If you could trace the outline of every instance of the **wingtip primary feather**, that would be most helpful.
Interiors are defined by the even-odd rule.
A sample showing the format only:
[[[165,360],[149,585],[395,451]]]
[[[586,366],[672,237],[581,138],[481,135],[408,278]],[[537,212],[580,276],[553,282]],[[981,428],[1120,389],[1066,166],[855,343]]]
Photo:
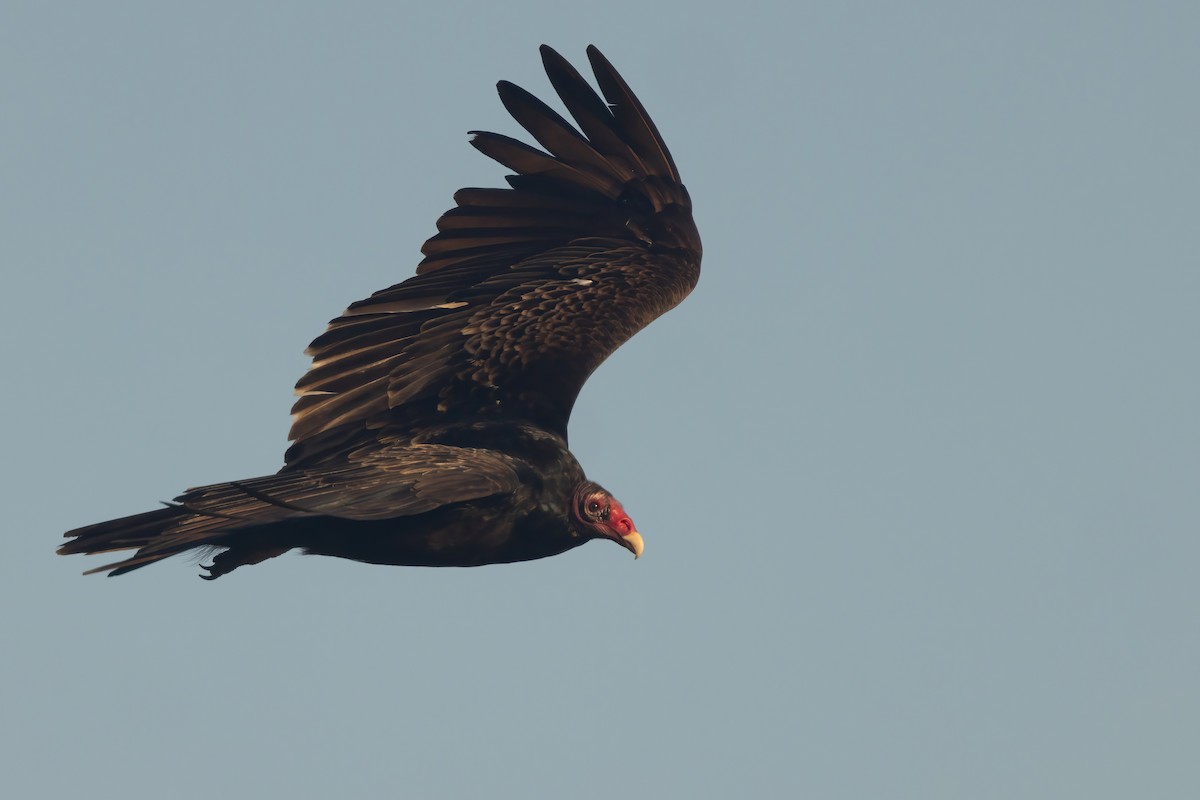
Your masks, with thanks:
[[[641,150],[643,159],[649,158],[662,176],[680,183],[679,172],[661,134],[639,99],[621,75],[597,47],[589,45],[587,49],[588,58],[602,92],[614,116],[621,125],[625,134],[636,142]]]

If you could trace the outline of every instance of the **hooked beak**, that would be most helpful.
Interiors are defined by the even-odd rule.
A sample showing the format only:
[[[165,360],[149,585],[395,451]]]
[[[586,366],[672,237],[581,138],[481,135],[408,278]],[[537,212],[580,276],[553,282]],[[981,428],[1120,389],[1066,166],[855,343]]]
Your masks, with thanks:
[[[635,560],[641,556],[644,550],[644,540],[638,532],[635,530],[630,533],[621,536],[618,540],[620,544],[628,549],[634,554]]]

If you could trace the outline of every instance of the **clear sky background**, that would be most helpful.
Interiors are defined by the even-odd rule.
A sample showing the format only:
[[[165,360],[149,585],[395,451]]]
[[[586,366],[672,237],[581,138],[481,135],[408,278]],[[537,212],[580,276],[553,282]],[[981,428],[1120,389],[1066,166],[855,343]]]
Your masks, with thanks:
[[[1200,103],[1200,7],[1193,2],[965,3],[698,3],[7,3],[0,8],[0,232],[5,530],[0,561],[0,793],[12,798],[413,797],[427,798],[798,797],[837,798],[1200,797],[1200,376]],[[466,145],[470,128],[516,133],[493,91],[502,77],[549,96],[535,47],[545,41],[582,66],[585,44],[599,44],[642,97],[671,146],[694,200],[705,247],[704,273],[693,297],[618,352],[588,383],[572,419],[572,447],[587,470],[621,499],[648,540],[642,561],[605,542],[535,563],[468,570],[402,569],[288,555],[207,584],[182,557],[116,580],[78,574],[103,560],[53,555],[65,529],[150,509],[187,487],[277,470],[305,345],[348,303],[408,276],[457,187],[499,184],[505,171]]]

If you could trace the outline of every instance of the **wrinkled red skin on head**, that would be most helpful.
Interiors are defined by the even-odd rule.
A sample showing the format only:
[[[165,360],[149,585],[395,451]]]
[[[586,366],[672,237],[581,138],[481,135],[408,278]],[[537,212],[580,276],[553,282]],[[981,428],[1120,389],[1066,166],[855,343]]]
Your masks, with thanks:
[[[619,502],[614,499],[610,499],[610,507],[609,516],[607,524],[610,529],[619,536],[624,537],[636,531],[636,527]]]

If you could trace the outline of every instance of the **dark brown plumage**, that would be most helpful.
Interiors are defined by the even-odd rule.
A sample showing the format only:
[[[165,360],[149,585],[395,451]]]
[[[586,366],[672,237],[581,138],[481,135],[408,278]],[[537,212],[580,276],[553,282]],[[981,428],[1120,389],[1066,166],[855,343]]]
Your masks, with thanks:
[[[567,447],[567,420],[584,381],[618,346],[685,297],[698,280],[702,252],[688,197],[670,153],[640,102],[598,49],[587,49],[603,100],[555,50],[541,47],[547,75],[578,129],[526,91],[508,82],[497,84],[501,101],[545,151],[498,134],[473,131],[473,146],[513,170],[506,189],[464,189],[455,194],[456,207],[443,214],[414,277],[353,304],[310,345],[312,367],[296,386],[291,445],[278,474],[189,490],[166,508],[73,530],[60,554],[137,550],[128,559],[92,570],[116,575],[198,547],[221,551],[206,568],[209,579],[293,549],[375,563],[434,566],[468,566],[529,560],[557,554],[595,538],[610,538],[640,556],[642,540],[619,502],[587,478]]]

